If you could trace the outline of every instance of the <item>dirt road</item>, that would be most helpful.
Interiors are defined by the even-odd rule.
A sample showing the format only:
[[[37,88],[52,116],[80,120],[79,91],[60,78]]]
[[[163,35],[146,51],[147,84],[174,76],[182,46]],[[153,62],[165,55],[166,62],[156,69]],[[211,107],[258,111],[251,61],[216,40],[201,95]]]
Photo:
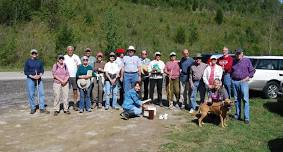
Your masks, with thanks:
[[[62,112],[56,117],[53,116],[52,101],[52,79],[45,79],[44,84],[47,106],[51,113],[49,115],[37,113],[33,115],[29,114],[29,110],[26,97],[25,86],[25,81],[16,79],[10,80],[0,80],[0,151],[7,152],[9,151],[14,152],[24,151],[41,152],[86,151],[128,152],[141,151],[155,152],[159,150],[160,145],[169,142],[163,137],[171,130],[179,127],[187,121],[179,115],[180,111],[170,111],[166,108],[158,108],[157,115],[165,113],[169,114],[168,120],[159,120],[156,116],[154,120],[149,120],[143,117],[132,119],[127,121],[120,119],[119,113],[122,111],[112,110],[107,111],[103,110],[94,110],[93,112],[80,114],[71,110],[71,115],[66,115]]]

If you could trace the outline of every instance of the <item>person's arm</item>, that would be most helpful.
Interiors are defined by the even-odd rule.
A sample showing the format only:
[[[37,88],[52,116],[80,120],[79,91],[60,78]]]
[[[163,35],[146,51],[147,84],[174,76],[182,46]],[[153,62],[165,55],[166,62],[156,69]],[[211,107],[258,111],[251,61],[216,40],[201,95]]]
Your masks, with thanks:
[[[203,82],[208,86],[209,86],[208,77],[208,67],[206,67],[204,71],[203,78]]]
[[[142,102],[138,95],[137,94],[136,92],[135,94],[131,92],[131,98],[133,99],[134,103],[135,104],[139,106],[140,108],[142,106]]]
[[[195,87],[194,86],[193,81],[193,77],[192,74],[193,76],[193,71],[191,67],[190,69],[189,74],[189,80],[191,88]]]
[[[224,67],[225,72],[228,71],[226,72],[231,73],[233,63],[233,59],[230,55],[227,60],[228,60],[228,62]]]

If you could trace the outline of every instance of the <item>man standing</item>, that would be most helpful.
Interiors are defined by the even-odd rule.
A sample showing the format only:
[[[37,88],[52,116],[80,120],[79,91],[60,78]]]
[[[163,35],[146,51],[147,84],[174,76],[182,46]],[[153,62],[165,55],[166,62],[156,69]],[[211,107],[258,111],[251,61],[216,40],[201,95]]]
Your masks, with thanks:
[[[202,57],[200,53],[198,53],[195,58],[195,62],[194,63],[191,67],[189,75],[189,78],[190,84],[192,91],[191,90],[190,107],[191,108],[189,112],[190,113],[194,113],[196,109],[197,105],[196,100],[197,91],[199,91],[200,95],[200,103],[203,103],[205,98],[205,85],[203,81],[203,77],[204,71],[205,70],[207,66],[206,64],[201,61]]]
[[[243,51],[241,48],[239,48],[235,50],[236,60],[234,60],[231,72],[232,82],[233,87],[234,91],[235,103],[236,109],[235,118],[239,120],[241,117],[241,100],[243,100],[244,106],[244,120],[246,124],[249,124],[250,119],[249,108],[249,88],[248,81],[254,76],[255,70],[251,63],[250,59],[243,57],[244,56]]]
[[[31,54],[31,58],[28,59],[25,63],[24,69],[24,73],[27,77],[26,83],[28,100],[29,101],[30,109],[31,109],[30,114],[34,114],[36,111],[35,96],[34,98],[36,87],[38,92],[37,96],[39,104],[40,113],[44,113],[49,114],[50,112],[45,109],[45,100],[43,83],[42,78],[41,78],[44,72],[44,69],[43,64],[38,58],[38,51],[34,49],[33,48],[30,52]]]
[[[87,56],[88,58],[88,65],[90,65],[93,69],[94,67],[94,65],[96,61],[96,59],[93,55],[92,57],[92,50],[90,48],[86,48],[85,51],[84,56]],[[81,57],[81,62],[83,59],[83,57]]]
[[[92,90],[93,104],[93,108],[96,108],[97,105],[100,110],[102,108],[103,96],[104,80],[105,80],[104,75],[105,74],[104,67],[106,63],[103,60],[103,54],[100,50],[96,55],[96,59],[97,59],[95,64],[93,70],[96,74],[95,78],[94,79],[93,86],[94,86]]]
[[[141,53],[141,58],[140,56],[141,64],[141,78],[143,85],[144,89],[143,90],[143,100],[144,100],[148,99],[148,95],[149,75],[148,69],[150,61],[150,60],[148,57],[147,59],[148,53],[146,50],[143,50]]]
[[[70,77],[69,80],[69,86],[73,88],[73,100],[74,104],[73,107],[75,111],[78,111],[78,106],[77,108],[78,100],[78,95],[77,88],[78,90],[76,79],[76,75],[78,67],[81,63],[79,56],[73,53],[74,51],[74,47],[72,46],[68,46],[67,49],[67,54],[65,55],[64,56],[65,61],[64,61],[66,65],[69,72]]]
[[[224,47],[222,51],[223,51],[223,56],[218,59],[218,63],[223,69],[223,82],[224,86],[228,93],[229,98],[231,98],[231,90],[232,82],[230,74],[231,72],[233,62],[233,58],[228,54],[229,51],[227,47]]]
[[[129,47],[127,50],[127,57],[126,55],[123,59],[123,62],[124,66],[122,70],[123,70],[124,76],[123,81],[124,79],[124,92],[126,92],[130,90],[133,86],[136,81],[141,81],[141,62],[138,56],[135,55],[136,50],[135,49],[133,46],[129,46]]]
[[[180,91],[179,93],[180,83],[179,78],[180,74],[180,70],[179,63],[176,59],[176,54],[175,52],[171,52],[170,55],[170,61],[167,62],[165,66],[164,73],[168,74],[167,75],[168,80],[167,91],[168,96],[167,97],[169,104],[169,109],[173,109],[173,95],[175,95],[177,101],[176,106],[177,109],[179,109],[179,105]]]
[[[189,93],[188,86],[189,73],[191,65],[195,62],[194,61],[193,59],[189,57],[189,51],[188,49],[184,49],[182,52],[183,57],[182,58],[179,65],[181,69],[180,78],[180,101],[182,104],[181,108],[183,109],[187,103]]]

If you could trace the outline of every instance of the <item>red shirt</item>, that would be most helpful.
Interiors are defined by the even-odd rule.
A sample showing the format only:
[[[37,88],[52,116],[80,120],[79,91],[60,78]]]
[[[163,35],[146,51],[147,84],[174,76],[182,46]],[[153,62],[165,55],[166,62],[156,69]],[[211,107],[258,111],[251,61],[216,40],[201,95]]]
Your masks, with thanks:
[[[224,72],[227,73],[231,73],[231,71],[233,63],[233,59],[229,54],[227,57],[223,56],[219,58],[217,62],[219,66],[220,65],[222,67],[224,67]]]

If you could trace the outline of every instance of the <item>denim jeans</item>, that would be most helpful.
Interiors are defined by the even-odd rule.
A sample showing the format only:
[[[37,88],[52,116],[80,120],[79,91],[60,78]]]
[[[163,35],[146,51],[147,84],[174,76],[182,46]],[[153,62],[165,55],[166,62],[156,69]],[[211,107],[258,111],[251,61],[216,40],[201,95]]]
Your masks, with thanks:
[[[37,87],[37,81],[30,78],[27,78],[26,82],[27,94],[30,107],[31,110],[33,110],[37,107],[34,106],[36,106],[35,101],[35,91]],[[38,88],[37,92],[36,96],[38,96],[39,93],[39,109],[45,109],[45,100],[44,89],[43,82],[42,80],[38,80],[39,84],[38,83]]]
[[[125,72],[124,75],[124,83],[123,81],[124,85],[123,83],[124,87],[124,92],[126,92],[133,88],[134,83],[137,81],[138,81],[138,72],[130,73]]]
[[[110,81],[105,81],[105,91],[106,95],[105,97],[106,103],[105,101],[105,106],[107,109],[110,105],[110,97],[112,97],[112,107],[115,108],[118,106],[117,103],[118,87],[118,82],[115,83],[117,84],[112,85]]]
[[[244,106],[244,119],[249,121],[250,117],[249,112],[249,89],[248,82],[244,82],[233,80],[232,79],[232,83],[234,91],[235,102],[236,112],[235,117],[236,119],[240,119],[241,117],[241,100],[243,100]]]
[[[127,112],[132,116],[138,116],[142,114],[142,109],[140,108],[134,107],[130,109],[125,109],[126,113]]]
[[[229,98],[231,98],[231,92],[232,94],[231,90],[232,92],[231,86],[232,88],[232,80],[230,74],[231,73],[225,73],[223,76],[223,84],[225,88],[227,91]]]
[[[86,110],[90,110],[91,106],[90,96],[91,90],[91,86],[87,89],[83,89],[79,88],[80,94],[80,99],[79,106],[80,110],[83,110],[85,106],[86,108]]]
[[[199,91],[200,95],[200,102],[203,103],[205,98],[206,88],[205,90],[205,85],[203,81],[204,80],[196,80],[198,81],[193,81],[193,83],[194,87],[192,89],[190,101],[190,106],[188,107],[192,107],[190,108],[196,110],[196,106],[198,106],[197,102],[196,104],[197,91]]]

